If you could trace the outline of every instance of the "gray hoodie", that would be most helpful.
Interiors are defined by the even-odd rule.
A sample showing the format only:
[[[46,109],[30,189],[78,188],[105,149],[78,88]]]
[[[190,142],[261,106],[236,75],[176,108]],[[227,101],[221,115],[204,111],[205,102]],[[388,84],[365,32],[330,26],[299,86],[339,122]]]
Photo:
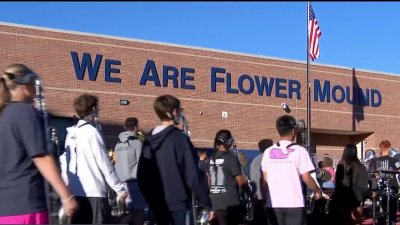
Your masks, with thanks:
[[[125,131],[119,134],[119,141],[114,148],[115,152],[115,166],[116,172],[120,180],[124,182],[137,178],[137,169],[142,147],[142,142],[138,140],[135,133],[131,131]]]

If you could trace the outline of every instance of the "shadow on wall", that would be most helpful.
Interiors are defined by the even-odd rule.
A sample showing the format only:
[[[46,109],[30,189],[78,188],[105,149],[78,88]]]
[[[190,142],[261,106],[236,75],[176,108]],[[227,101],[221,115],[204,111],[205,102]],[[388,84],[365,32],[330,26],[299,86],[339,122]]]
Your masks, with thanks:
[[[356,72],[354,67],[352,73],[353,92],[352,93],[353,98],[352,111],[352,130],[356,132],[356,122],[358,123],[363,120],[364,120],[364,108],[367,103],[366,104],[365,97],[367,96],[363,96],[363,92],[359,85],[358,80],[356,76]]]
[[[250,164],[253,159],[258,155],[260,154],[260,152],[259,150],[245,149],[239,149],[239,153],[243,153],[246,157],[248,164]],[[208,158],[211,157],[214,152],[214,149],[212,148],[195,148],[199,151],[200,150],[206,151],[207,153]]]
[[[119,133],[124,131],[123,125],[102,123],[102,129],[107,132],[104,133],[103,136],[105,139],[107,149],[114,148],[114,147],[118,140],[118,137]],[[248,163],[249,163],[260,153],[259,150],[247,149],[239,149],[239,153],[244,153],[247,159]],[[213,152],[214,151],[212,147],[208,148],[198,148],[194,147],[198,150],[206,150],[209,157],[210,156],[211,156]],[[146,132],[150,132],[148,131],[143,131]]]
[[[73,120],[72,118],[51,116],[49,120],[49,124],[55,127],[57,131],[59,143],[59,149],[60,147],[63,153],[65,140],[67,133],[66,128],[72,126],[73,126]],[[120,132],[124,131],[124,129],[123,125],[106,123],[101,123],[102,129],[104,131],[103,136],[106,146],[107,150],[114,147],[118,140],[118,136]]]
[[[104,131],[103,136],[104,137],[107,150],[113,149],[115,145],[118,141],[118,137],[119,133],[123,132],[124,130],[123,124],[101,123],[102,129]],[[61,152],[63,152],[66,134],[66,128],[72,126],[73,122],[72,118],[62,117],[51,117],[50,122],[51,125],[55,126],[57,130],[59,143],[59,147],[61,148]],[[244,153],[247,159],[249,164],[260,152],[258,150],[246,149],[239,149],[239,152]],[[195,148],[198,150],[207,150],[208,156],[212,155],[214,150],[211,146],[210,148]]]

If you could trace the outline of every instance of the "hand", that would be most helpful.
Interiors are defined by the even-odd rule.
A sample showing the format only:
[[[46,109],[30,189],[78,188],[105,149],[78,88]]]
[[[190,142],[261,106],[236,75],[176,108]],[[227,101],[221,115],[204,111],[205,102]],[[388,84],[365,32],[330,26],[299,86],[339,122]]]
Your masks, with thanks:
[[[128,194],[126,191],[122,191],[117,193],[118,197],[118,199],[125,200],[127,198]]]
[[[210,211],[209,214],[209,221],[211,221],[216,218],[216,216],[215,211]]]
[[[75,212],[76,212],[78,208],[78,204],[74,197],[72,195],[71,197],[65,200],[62,200],[62,202],[65,214],[69,216],[69,217],[73,216]]]
[[[322,198],[322,193],[323,192],[319,191],[315,193],[314,198],[317,200],[321,198]]]
[[[327,200],[331,198],[326,194],[322,192],[322,197],[326,199]]]

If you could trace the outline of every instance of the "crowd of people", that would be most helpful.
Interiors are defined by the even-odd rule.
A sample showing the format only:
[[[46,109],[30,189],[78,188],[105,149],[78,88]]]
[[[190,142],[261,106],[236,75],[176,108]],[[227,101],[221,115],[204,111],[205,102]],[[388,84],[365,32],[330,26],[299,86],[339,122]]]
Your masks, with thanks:
[[[295,142],[298,129],[296,119],[288,114],[277,118],[276,127],[280,139],[274,142],[270,139],[263,139],[258,143],[260,154],[248,165],[244,156],[237,151],[233,134],[229,130],[223,129],[216,132],[212,154],[203,150],[197,151],[189,138],[179,127],[183,117],[180,99],[170,95],[156,97],[153,106],[159,122],[142,141],[137,136],[139,121],[134,117],[128,117],[125,122],[125,131],[119,134],[114,150],[116,160],[112,163],[109,159],[102,136],[96,126],[99,110],[99,98],[90,94],[83,94],[74,99],[73,106],[77,119],[72,127],[67,128],[64,153],[56,160],[47,150],[47,143],[43,117],[32,105],[36,94],[35,83],[39,75],[23,64],[12,64],[5,69],[0,78],[0,195],[0,224],[49,224],[49,212],[46,198],[45,179],[60,197],[64,212],[70,219],[70,224],[102,224],[111,223],[111,210],[108,198],[108,187],[113,190],[130,215],[124,222],[136,225],[143,225],[145,221],[145,209],[150,209],[152,223],[159,225],[194,225],[197,216],[193,206],[206,217],[209,224],[230,225],[248,224],[293,225],[311,224],[313,220],[307,217],[317,214],[318,206],[330,201],[329,212],[314,220],[315,224],[362,224],[362,205],[365,199],[374,197],[371,175],[376,171],[390,170],[399,171],[400,162],[389,156],[390,142],[386,140],[380,143],[381,156],[371,161],[369,172],[357,157],[357,147],[353,144],[346,145],[335,171],[332,160],[326,159],[316,168],[305,148]],[[396,223],[397,198],[390,197],[390,221]],[[393,173],[384,176],[393,191],[398,192],[398,184]],[[331,175],[325,184],[320,182],[318,171],[325,171]],[[309,192],[316,207],[307,214]]]

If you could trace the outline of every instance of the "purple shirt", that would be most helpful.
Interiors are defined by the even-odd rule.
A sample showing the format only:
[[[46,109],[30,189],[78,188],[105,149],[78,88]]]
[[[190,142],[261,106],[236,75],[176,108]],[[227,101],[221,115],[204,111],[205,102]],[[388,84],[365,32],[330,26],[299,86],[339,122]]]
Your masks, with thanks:
[[[276,144],[265,150],[261,164],[261,168],[263,172],[267,172],[267,178],[268,190],[266,194],[267,197],[266,202],[266,207],[273,208],[291,208],[304,207],[304,198],[301,183],[301,175],[315,169],[307,150],[299,145],[294,145],[287,148],[292,142],[283,140],[279,142],[280,146]]]

